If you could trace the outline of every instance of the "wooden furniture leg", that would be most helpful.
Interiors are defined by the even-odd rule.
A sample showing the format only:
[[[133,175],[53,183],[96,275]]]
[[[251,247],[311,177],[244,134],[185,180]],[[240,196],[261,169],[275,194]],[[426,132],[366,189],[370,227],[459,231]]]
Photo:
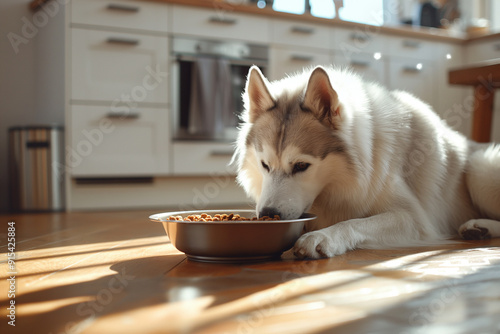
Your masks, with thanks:
[[[482,84],[474,86],[474,96],[475,100],[474,105],[474,112],[473,116],[472,133],[471,135],[472,139],[478,142],[489,142],[491,137],[491,128],[493,111],[494,91],[493,89]]]

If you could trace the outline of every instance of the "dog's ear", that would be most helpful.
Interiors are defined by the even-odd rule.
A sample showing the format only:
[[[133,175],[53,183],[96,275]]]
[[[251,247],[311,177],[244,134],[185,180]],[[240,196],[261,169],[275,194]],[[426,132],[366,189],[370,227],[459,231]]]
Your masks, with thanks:
[[[311,73],[307,86],[302,105],[303,109],[309,110],[322,122],[324,122],[334,127],[340,114],[340,104],[337,93],[332,86],[327,72],[321,66],[317,66]]]
[[[267,86],[267,80],[260,71],[258,67],[252,66],[249,71],[248,78],[245,91],[248,96],[249,102],[248,110],[249,112],[249,119],[250,123],[254,123],[261,114],[271,109],[276,105],[271,95]]]

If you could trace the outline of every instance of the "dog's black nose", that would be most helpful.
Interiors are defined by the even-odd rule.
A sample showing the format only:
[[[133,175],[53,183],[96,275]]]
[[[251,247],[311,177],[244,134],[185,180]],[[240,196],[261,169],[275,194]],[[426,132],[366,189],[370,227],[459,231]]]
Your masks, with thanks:
[[[276,215],[281,216],[279,211],[274,208],[268,207],[264,207],[259,213],[259,217],[262,217],[267,216],[272,218]]]

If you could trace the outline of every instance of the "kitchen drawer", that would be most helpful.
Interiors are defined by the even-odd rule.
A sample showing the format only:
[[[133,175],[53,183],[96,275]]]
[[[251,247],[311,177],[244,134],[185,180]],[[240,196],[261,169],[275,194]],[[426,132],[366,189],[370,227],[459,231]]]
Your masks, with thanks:
[[[425,59],[432,60],[437,58],[439,53],[439,43],[430,42],[412,38],[388,37],[387,38],[389,53],[393,56],[408,58],[421,59]]]
[[[70,168],[72,177],[107,177],[130,176],[149,176],[164,175],[169,172],[169,145],[170,139],[167,109],[148,108],[114,111],[107,107],[79,106],[73,105],[71,109],[70,118],[70,146],[66,150],[66,163]]]
[[[291,74],[296,72],[300,72],[305,68],[311,68],[318,65],[329,66],[333,62],[329,52],[324,50],[316,50],[309,48],[308,49],[287,47],[271,47],[270,53],[269,79],[276,80],[283,78],[287,74]]]
[[[377,32],[364,31],[360,29],[349,29],[335,28],[333,31],[333,38],[331,39],[332,43],[331,47],[338,53],[338,52],[342,53],[343,57],[349,59],[354,56],[359,54],[380,52],[384,55],[386,52],[386,37]]]
[[[496,58],[500,58],[500,39],[495,40],[491,40],[484,42],[485,41],[475,42],[471,42],[465,45],[465,59],[467,63],[473,63],[492,59]]]
[[[431,62],[420,61],[408,59],[392,59],[389,63],[389,88],[392,89],[403,90],[408,92],[423,100],[426,103],[436,108],[437,104],[436,101],[435,70]]]
[[[73,0],[71,6],[71,22],[78,24],[93,25],[107,27],[113,27],[127,29],[167,32],[168,30],[169,6],[164,4],[152,3],[141,1],[136,1],[112,0],[108,1],[98,0]]]
[[[71,74],[72,78],[71,96],[72,100],[83,100],[104,101],[123,104],[130,100],[133,105],[141,102],[160,103],[167,103],[168,37],[148,36],[135,34],[111,32],[72,28],[72,42],[71,46],[72,58],[71,62],[72,70]]]
[[[217,143],[209,142],[196,141],[192,142],[174,142],[172,146],[173,148],[173,173],[176,175],[199,175],[222,174],[235,174],[235,169],[228,166],[234,151],[234,145],[231,143]]]
[[[304,47],[314,47],[316,48],[321,47],[327,49],[329,48],[331,35],[331,29],[326,27],[316,25],[299,23],[287,21],[276,20],[272,22],[272,43],[285,44]]]
[[[233,13],[229,11],[213,9],[202,9],[190,7],[177,6],[173,6],[172,25],[173,33],[178,34],[183,34],[195,36],[203,36],[219,40],[230,39],[234,39],[264,43],[269,42],[269,21],[265,18],[254,15],[253,16]]]
[[[356,73],[362,76],[363,79],[376,82],[380,84],[385,86],[387,85],[386,76],[386,56],[379,59],[375,59],[372,54],[356,54],[351,56],[350,59],[344,57],[343,53],[335,53],[333,57],[334,59],[334,65],[346,66],[352,69]]]

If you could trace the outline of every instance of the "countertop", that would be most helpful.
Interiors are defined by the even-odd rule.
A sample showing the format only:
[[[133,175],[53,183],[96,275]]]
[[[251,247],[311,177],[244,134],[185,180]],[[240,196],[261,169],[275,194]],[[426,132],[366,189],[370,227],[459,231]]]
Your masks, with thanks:
[[[438,247],[384,250],[356,250],[330,259],[298,261],[286,254],[281,260],[249,264],[213,264],[193,262],[173,247],[160,224],[148,221],[148,216],[158,210],[149,211],[1,215],[2,275],[0,283],[0,303],[3,333],[282,333],[496,333],[500,331],[498,316],[500,312],[500,239],[466,242]],[[8,222],[15,222],[15,259],[13,268],[8,268],[6,263]],[[15,331],[8,323],[7,313],[13,299],[15,303]],[[13,275],[15,279],[15,297],[7,293]]]
[[[463,32],[455,32],[444,29],[431,28],[425,27],[415,27],[403,25],[391,26],[386,25],[382,26],[375,26],[340,20],[341,19],[328,19],[315,17],[309,14],[298,15],[274,11],[269,7],[260,10],[256,5],[240,4],[236,1],[210,0],[138,0],[143,1],[177,4],[205,8],[210,8],[219,11],[260,15],[273,18],[278,18],[299,21],[305,23],[312,23],[342,27],[350,29],[358,29],[370,33],[381,33],[412,38],[420,38],[437,41],[443,41],[461,44],[482,40],[496,39],[500,38],[500,32],[490,32],[484,33],[480,32],[467,34]],[[38,10],[45,2],[53,0],[32,0],[29,6],[33,10]]]

